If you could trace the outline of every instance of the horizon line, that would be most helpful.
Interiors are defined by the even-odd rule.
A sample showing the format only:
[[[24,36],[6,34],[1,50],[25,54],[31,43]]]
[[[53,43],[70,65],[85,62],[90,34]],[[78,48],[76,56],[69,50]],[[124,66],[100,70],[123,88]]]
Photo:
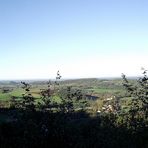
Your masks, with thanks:
[[[122,77],[120,76],[107,76],[109,77],[106,76],[104,77],[76,77],[66,78],[60,79],[60,81],[64,80],[62,81],[67,80],[71,80],[86,79],[122,79]],[[18,79],[0,79],[0,81],[43,81],[52,80],[52,81],[57,79],[55,78],[21,78],[23,79],[20,78]],[[128,78],[137,78],[142,76],[125,76]]]

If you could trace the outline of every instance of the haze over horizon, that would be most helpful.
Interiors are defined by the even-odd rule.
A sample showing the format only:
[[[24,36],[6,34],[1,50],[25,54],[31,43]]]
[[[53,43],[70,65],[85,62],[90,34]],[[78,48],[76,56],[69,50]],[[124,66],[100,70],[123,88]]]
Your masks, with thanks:
[[[148,41],[147,43],[148,35],[148,0],[126,0],[122,1],[116,0],[50,0],[1,0],[0,5],[0,80],[39,79],[52,79],[56,77],[56,72],[59,70],[64,79],[71,78],[89,78],[112,77],[121,77],[121,72],[129,76],[139,76],[141,73],[141,66],[148,70]]]

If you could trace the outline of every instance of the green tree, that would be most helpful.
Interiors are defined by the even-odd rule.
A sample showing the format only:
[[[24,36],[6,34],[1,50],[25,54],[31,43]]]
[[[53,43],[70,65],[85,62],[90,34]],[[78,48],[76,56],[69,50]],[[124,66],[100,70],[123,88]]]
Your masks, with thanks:
[[[122,74],[123,84],[123,85],[129,94],[131,95],[132,99],[130,108],[129,113],[129,118],[128,118],[130,126],[134,127],[136,130],[138,127],[142,127],[147,125],[148,111],[148,83],[147,70],[143,69],[143,76],[136,81],[136,83],[132,83],[128,80],[124,74]]]
[[[25,92],[26,93],[22,94],[22,98],[21,107],[26,110],[30,111],[34,111],[35,109],[35,99],[32,95],[30,91],[31,85],[25,82],[21,82],[22,86],[23,84],[22,88],[23,88]]]

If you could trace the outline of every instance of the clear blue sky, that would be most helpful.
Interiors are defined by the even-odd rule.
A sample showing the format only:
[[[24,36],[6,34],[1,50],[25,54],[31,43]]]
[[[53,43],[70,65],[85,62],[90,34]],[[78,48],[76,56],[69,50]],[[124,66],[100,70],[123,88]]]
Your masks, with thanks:
[[[130,75],[137,75],[141,67],[147,68],[148,64],[148,0],[0,0],[0,79],[21,79],[52,78],[56,76],[57,70],[60,70],[63,78],[94,77],[119,76],[123,73]]]

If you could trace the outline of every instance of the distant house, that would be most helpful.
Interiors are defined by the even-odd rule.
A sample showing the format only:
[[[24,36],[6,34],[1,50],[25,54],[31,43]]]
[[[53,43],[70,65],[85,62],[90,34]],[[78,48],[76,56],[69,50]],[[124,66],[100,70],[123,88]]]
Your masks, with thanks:
[[[100,97],[96,96],[90,95],[86,95],[86,98],[90,100],[96,100]]]
[[[106,101],[110,101],[116,98],[114,95],[113,97],[107,98],[106,97]]]

